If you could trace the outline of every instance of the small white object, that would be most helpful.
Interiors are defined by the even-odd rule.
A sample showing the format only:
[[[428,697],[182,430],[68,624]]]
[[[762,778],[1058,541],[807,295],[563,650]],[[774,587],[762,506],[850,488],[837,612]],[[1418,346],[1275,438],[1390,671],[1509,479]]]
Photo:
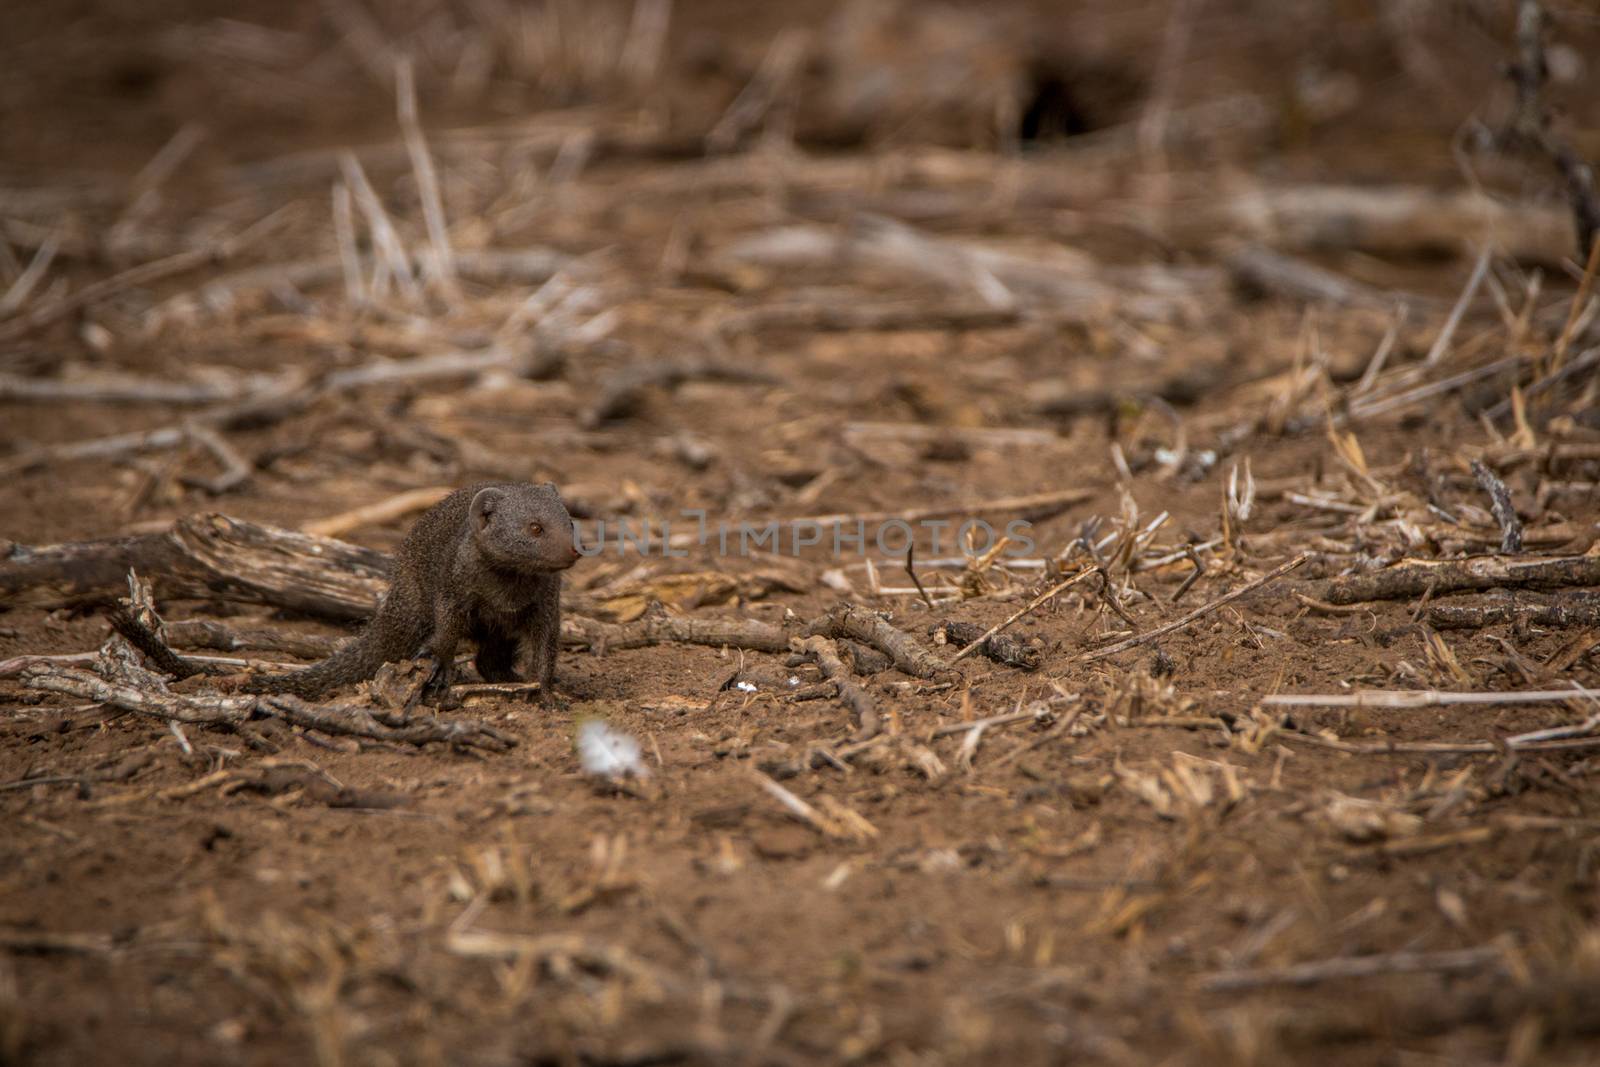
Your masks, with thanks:
[[[758,691],[758,687],[754,684],[747,681],[742,680],[735,683],[735,688],[748,693],[754,693]]]
[[[821,577],[821,581],[832,590],[851,596],[855,594],[854,587],[842,569],[834,568],[824,571]]]
[[[584,772],[593,776],[614,779],[629,776],[644,778],[649,776],[649,768],[642,762],[640,745],[637,740],[599,720],[590,720],[578,726],[577,745]]]
[[[787,681],[787,684],[791,687],[796,687],[800,685],[800,679],[796,676],[790,676]]]

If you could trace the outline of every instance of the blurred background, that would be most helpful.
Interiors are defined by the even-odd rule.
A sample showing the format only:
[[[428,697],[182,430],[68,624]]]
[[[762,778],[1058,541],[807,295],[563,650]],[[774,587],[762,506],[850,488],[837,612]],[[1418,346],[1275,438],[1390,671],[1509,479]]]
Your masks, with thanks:
[[[430,123],[509,118],[554,108],[632,104],[645,112],[663,147],[692,153],[763,70],[797,144],[815,150],[931,143],[1017,151],[1139,138],[1177,169],[1219,162],[1302,177],[1455,182],[1461,171],[1451,146],[1474,148],[1473,123],[1503,120],[1513,98],[1504,69],[1515,56],[1515,5],[1507,0],[1021,0],[1003,3],[831,0],[755,5],[731,0],[557,1],[537,5],[498,0],[366,0],[47,2],[10,3],[0,65],[0,154],[12,178],[36,171],[101,172],[140,167],[186,123],[206,129],[193,163],[239,163],[310,145],[347,143],[391,128],[393,58],[410,55]],[[1589,3],[1544,4],[1556,24],[1547,56],[1551,99],[1589,156],[1596,147],[1594,57],[1600,18]],[[713,144],[728,151],[768,125],[760,119],[747,129],[725,128]],[[1515,185],[1520,195],[1545,196],[1560,186],[1541,171]]]

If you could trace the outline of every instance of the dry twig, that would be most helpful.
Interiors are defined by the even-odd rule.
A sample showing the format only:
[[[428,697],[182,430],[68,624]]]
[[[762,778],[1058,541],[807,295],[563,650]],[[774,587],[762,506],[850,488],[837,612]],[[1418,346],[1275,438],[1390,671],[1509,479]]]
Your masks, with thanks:
[[[1190,612],[1174,622],[1126,639],[1109,646],[1078,655],[1077,660],[1085,662],[1092,662],[1150,642],[1187,626],[1215,610],[1264,586],[1306,562],[1308,557],[1303,553],[1244,586]]]
[[[1480,460],[1472,460],[1471,467],[1473,474],[1478,483],[1491,498],[1493,515],[1503,531],[1500,552],[1507,554],[1521,553],[1523,546],[1523,529],[1507,488],[1502,480]]]
[[[238,724],[258,714],[327,733],[414,744],[436,742],[501,751],[512,748],[516,740],[487,725],[469,720],[445,720],[430,716],[407,716],[351,705],[314,704],[286,695],[240,697],[156,693],[128,684],[112,682],[89,672],[45,663],[34,663],[21,669],[20,678],[26,687],[92,701],[161,720],[202,724]]]
[[[804,631],[807,636],[818,634],[834,638],[845,637],[865,643],[889,656],[897,669],[912,676],[932,680],[943,680],[950,674],[950,668],[908,634],[892,625],[880,615],[854,605],[845,604],[838,607],[808,625]]]
[[[882,729],[876,706],[872,698],[855,680],[852,670],[840,659],[838,646],[830,639],[816,635],[795,639],[792,646],[797,651],[814,658],[826,679],[834,684],[840,701],[854,713],[857,724],[856,732],[850,739],[850,743],[857,744],[876,736]]]
[[[1049,601],[1061,592],[1092,574],[1097,572],[1096,568],[1088,568],[1058,583],[1042,593],[1016,612],[981,635],[963,648],[952,658],[951,663],[957,662],[973,652],[1014,623]]]
[[[1308,585],[1308,595],[1333,605],[1346,605],[1365,601],[1419,598],[1433,585],[1437,596],[1459,591],[1514,588],[1554,589],[1600,585],[1600,555],[1562,557],[1511,559],[1497,556],[1459,560],[1406,560],[1380,571],[1329,579]]]

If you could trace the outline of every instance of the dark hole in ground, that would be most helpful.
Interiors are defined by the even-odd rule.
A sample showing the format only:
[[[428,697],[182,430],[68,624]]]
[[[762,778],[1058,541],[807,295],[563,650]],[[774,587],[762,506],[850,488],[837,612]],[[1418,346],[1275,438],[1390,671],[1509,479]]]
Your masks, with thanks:
[[[1044,71],[1032,79],[1020,122],[1019,135],[1023,142],[1061,139],[1086,133],[1093,129],[1090,118],[1079,104],[1067,80],[1057,71]]]
[[[115,63],[106,73],[107,86],[115,95],[136,99],[148,97],[157,89],[166,72],[160,63],[139,57]]]
[[[1125,68],[1075,59],[1052,58],[1036,61],[1031,67],[1024,93],[1018,128],[1019,140],[1024,143],[1062,140],[1114,126],[1128,120],[1145,91],[1144,81]]]

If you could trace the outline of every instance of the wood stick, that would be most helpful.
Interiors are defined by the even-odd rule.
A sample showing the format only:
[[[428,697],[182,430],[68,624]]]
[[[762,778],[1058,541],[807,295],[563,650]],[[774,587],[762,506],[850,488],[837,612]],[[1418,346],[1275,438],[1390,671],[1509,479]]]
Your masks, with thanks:
[[[1523,548],[1523,529],[1507,488],[1502,480],[1480,460],[1474,459],[1471,463],[1471,470],[1478,484],[1491,498],[1493,515],[1502,530],[1500,549],[1502,554],[1520,554]]]
[[[908,675],[931,680],[945,680],[950,674],[949,666],[907,634],[873,612],[847,603],[838,607],[808,625],[804,632],[806,636],[818,634],[833,638],[848,637],[869,645],[889,656],[895,667]]]
[[[380,525],[427,509],[442,500],[453,491],[451,487],[428,487],[399,493],[384,500],[345,511],[326,518],[301,524],[303,532],[318,537],[336,538],[369,525]]]
[[[1118,642],[1110,646],[1079,655],[1076,659],[1081,662],[1092,662],[1150,642],[1186,626],[1223,606],[1264,586],[1286,573],[1304,564],[1308,557],[1301,554],[1246,585],[1190,612],[1179,619],[1156,629]]]
[[[953,306],[930,307],[908,303],[808,303],[775,304],[731,312],[716,320],[715,329],[724,338],[767,331],[851,332],[856,331],[976,331],[1006,328],[1017,324],[1021,317],[1017,309],[978,305],[969,307]]]
[[[629,417],[637,411],[647,391],[652,388],[674,389],[686,382],[698,380],[771,385],[778,381],[770,373],[705,358],[690,358],[670,361],[654,361],[631,364],[618,371],[604,387],[599,398],[579,417],[580,427],[594,429],[607,422]]]
[[[0,401],[71,402],[197,406],[237,400],[263,387],[261,382],[197,383],[137,377],[123,374],[101,374],[81,379],[43,378],[0,373]]]
[[[468,720],[445,720],[425,715],[402,716],[353,705],[315,705],[287,695],[240,697],[156,693],[105,679],[85,671],[37,663],[20,671],[23,684],[29,688],[72,696],[167,721],[203,724],[238,724],[258,714],[278,718],[290,724],[332,733],[414,744],[437,742],[503,751],[515,745],[516,740],[484,724]]]
[[[321,389],[300,386],[285,378],[283,383],[274,385],[232,404],[196,413],[182,423],[155,429],[42,447],[24,449],[18,456],[0,460],[0,476],[9,476],[59,462],[114,459],[128,455],[180,447],[193,439],[193,427],[200,426],[223,432],[240,428],[270,425],[300,412],[325,395]]]
[[[129,202],[108,232],[107,243],[111,248],[120,250],[127,239],[132,236],[139,221],[150,213],[159,202],[159,191],[208,134],[200,123],[190,122],[181,127],[155,154],[130,182]]]
[[[838,646],[830,638],[815,635],[794,639],[791,646],[796,651],[814,658],[826,679],[835,684],[840,702],[853,712],[857,725],[856,733],[850,738],[850,743],[855,744],[868,740],[882,731],[881,723],[873,698],[855,681],[853,672],[840,658]]]
[[[104,955],[112,953],[116,944],[110,934],[78,933],[67,932],[61,933],[33,930],[0,930],[0,948],[13,952],[35,954]]]
[[[916,442],[958,441],[981,447],[1008,447],[1037,448],[1070,445],[1069,440],[1054,430],[1007,427],[969,427],[927,423],[852,422],[845,425],[846,437],[888,438]]]
[[[1374,387],[1394,348],[1399,335],[1399,331],[1407,316],[1408,306],[1402,302],[1397,308],[1396,313],[1362,375],[1350,392],[1351,397],[1361,397]]]
[[[1596,714],[1579,723],[1527,732],[1506,739],[1506,744],[1513,748],[1524,747],[1537,743],[1585,736],[1593,733],[1600,724],[1600,714]]]
[[[1025,710],[996,715],[977,720],[938,727],[928,735],[929,740],[935,739],[975,730],[982,730],[1040,718],[1040,712],[1033,710]]]
[[[365,218],[371,235],[375,261],[374,280],[370,291],[375,300],[387,296],[387,281],[394,281],[408,300],[415,300],[419,295],[419,287],[413,271],[412,261],[403,241],[354,153],[345,151],[340,159],[344,182],[350,188],[356,204]]]
[[[1430,755],[1453,754],[1498,754],[1508,751],[1506,743],[1494,741],[1432,742],[1408,742],[1388,741],[1363,744],[1331,739],[1292,730],[1284,730],[1273,735],[1279,739],[1354,755]],[[1583,738],[1525,742],[1514,746],[1515,751],[1531,752],[1583,750],[1600,747],[1600,736]]]
[[[725,153],[736,147],[743,135],[755,127],[789,88],[811,47],[812,33],[797,26],[789,26],[775,36],[754,75],[705,136],[706,149],[713,153]]]
[[[1554,345],[1550,370],[1557,371],[1564,369],[1566,355],[1572,339],[1576,335],[1579,322],[1583,315],[1600,266],[1600,234],[1593,234],[1584,271],[1565,324]],[[1600,226],[1600,206],[1596,206],[1597,214],[1592,225]],[[1580,235],[1580,241],[1586,239]]]
[[[198,423],[192,423],[185,428],[190,440],[211,453],[223,470],[213,478],[204,478],[191,474],[180,475],[179,479],[183,484],[203,490],[212,495],[221,495],[232,491],[247,482],[254,471],[254,466],[248,461],[224,438],[211,427]]]
[[[157,323],[171,316],[177,309],[199,303],[216,310],[233,306],[246,296],[284,286],[308,290],[343,281],[349,298],[352,271],[357,282],[372,271],[374,256],[357,256],[353,248],[344,254],[308,258],[233,271],[211,280],[199,288],[166,299],[151,312]],[[535,246],[510,249],[459,250],[453,261],[459,276],[487,284],[543,283],[572,261],[572,257],[548,248]],[[336,194],[335,203],[346,202],[344,211],[348,211],[349,189],[341,184],[344,194]],[[364,283],[354,291],[364,296]]]
[[[1544,393],[1569,380],[1584,380],[1581,376],[1600,362],[1600,346],[1593,346],[1526,387],[1522,393],[1524,399],[1529,400]],[[1514,399],[1509,396],[1487,409],[1485,413],[1492,419],[1501,419],[1511,412]]]
[[[810,804],[770,777],[758,771],[751,771],[752,775],[757,784],[793,815],[826,837],[835,838],[847,838],[853,836],[848,829],[837,820]]]
[[[1511,594],[1486,604],[1466,605],[1432,603],[1427,608],[1426,622],[1435,629],[1474,629],[1500,624],[1531,624],[1562,628],[1600,625],[1600,592],[1584,591],[1557,592],[1545,600],[1524,599]],[[1362,611],[1360,606],[1337,609],[1347,611]]]
[[[1556,264],[1571,253],[1570,216],[1563,210],[1540,207],[1524,202],[1494,201],[1471,187],[1443,193],[1431,188],[1400,185],[1364,186],[1300,183],[1256,187],[1219,202],[1217,216],[1196,219],[1210,228],[1222,224],[1228,232],[1247,235],[1278,250],[1359,250],[1389,258],[1430,252],[1456,256],[1470,243],[1482,242],[1516,261]]]
[[[815,523],[819,525],[829,525],[833,523],[878,522],[899,518],[909,523],[931,518],[962,516],[974,516],[1004,512],[1021,512],[1032,513],[1044,510],[1069,507],[1093,498],[1098,491],[1085,489],[1071,489],[987,500],[968,504],[942,505],[911,509],[812,516],[808,518],[779,520],[785,523]]]
[[[1518,60],[1511,65],[1509,73],[1517,91],[1517,108],[1507,132],[1532,144],[1548,155],[1566,182],[1566,190],[1576,233],[1579,257],[1591,253],[1600,231],[1600,196],[1596,192],[1593,171],[1569,144],[1553,131],[1550,110],[1540,97],[1549,69],[1544,47],[1544,29],[1548,19],[1539,0],[1519,0],[1517,7],[1517,32]]]
[[[23,654],[0,661],[0,678],[18,674],[26,667],[39,664],[70,665],[84,664],[91,665],[101,660],[101,655],[98,651],[90,652],[44,655]],[[300,664],[275,662],[266,662],[233,657],[207,656],[187,656],[188,661],[210,667],[226,668],[227,672],[238,672],[250,669],[273,671],[285,671],[295,669]]]
[[[140,652],[155,670],[174,679],[182,679],[204,673],[226,673],[226,668],[218,668],[197,660],[190,660],[175,653],[157,631],[143,622],[138,613],[125,603],[108,612],[108,620],[115,631]]]
[[[386,554],[344,542],[246,522],[215,513],[181,518],[165,533],[36,547],[14,545],[0,561],[0,605],[41,607],[86,606],[111,602],[126,589],[127,572],[134,568],[153,582],[159,599],[212,598],[262,604],[340,620],[363,620],[369,616],[385,587],[390,561]]]
[[[947,620],[942,627],[947,640],[965,647],[975,644],[981,645],[978,652],[995,662],[1027,671],[1037,670],[1042,664],[1041,650],[1009,635],[997,634],[984,637],[975,624]]]
[[[1097,490],[1083,489],[1070,489],[967,503],[873,512],[839,513],[767,520],[783,527],[806,526],[828,527],[867,524],[897,520],[913,523],[926,519],[962,516],[969,517],[1009,512],[1029,515],[1036,520],[1051,516],[1097,495]],[[697,531],[673,535],[668,542],[673,549],[697,544],[701,535]],[[763,526],[763,520],[751,520],[751,526]]]
[[[1233,250],[1227,257],[1227,266],[1237,282],[1248,292],[1278,295],[1296,301],[1337,306],[1379,307],[1391,304],[1395,297],[1312,263],[1254,244],[1245,244]]]
[[[1545,703],[1560,702],[1581,698],[1600,699],[1600,689],[1589,689],[1576,686],[1570,689],[1531,691],[1483,692],[1427,690],[1372,690],[1346,694],[1279,694],[1262,697],[1262,706],[1412,709],[1442,706]]]
[[[278,217],[276,213],[231,239],[220,243],[182,252],[134,267],[43,304],[0,325],[0,343],[14,342],[77,311],[124,291],[181,274],[205,265],[223,262],[268,230]]]
[[[471,379],[498,370],[527,375],[541,368],[547,356],[531,348],[497,346],[482,350],[447,353],[404,360],[379,360],[331,373],[315,385],[302,387],[286,377],[231,405],[197,413],[180,425],[25,450],[17,457],[0,460],[0,476],[26,471],[52,463],[111,458],[177,447],[192,439],[195,425],[220,431],[281,421],[329,395],[368,387],[459,378]],[[117,399],[132,400],[131,391],[122,389]]]
[[[1501,556],[1442,561],[1406,560],[1378,572],[1345,576],[1307,584],[1306,594],[1331,604],[1340,605],[1379,600],[1409,599],[1423,595],[1430,585],[1436,585],[1435,596],[1463,590],[1482,590],[1500,587],[1522,587],[1554,589],[1600,585],[1600,555],[1560,557],[1509,558]]]
[[[954,664],[978,649],[990,639],[1056,596],[1061,592],[1096,572],[1096,568],[1089,568],[1078,573],[1037,596],[1028,604],[1000,623],[991,628],[958,652],[950,662]]]
[[[680,643],[735,648],[774,653],[788,652],[790,648],[790,634],[781,628],[758,620],[723,618],[694,618],[682,616],[647,616],[627,624],[611,624],[568,614],[562,620],[562,645],[571,648],[588,648],[598,653],[670,643]]]
[[[1275,987],[1305,987],[1335,980],[1366,978],[1394,974],[1425,973],[1465,973],[1496,967],[1504,963],[1503,949],[1497,945],[1486,945],[1468,949],[1433,952],[1404,951],[1353,957],[1342,957],[1282,967],[1214,972],[1200,978],[1199,986],[1205,992],[1235,992]]]
[[[1553,463],[1557,461],[1578,462],[1600,460],[1600,443],[1576,442],[1572,443],[1554,443],[1534,448],[1505,447],[1490,449],[1483,455],[1484,461],[1499,469],[1530,462]]]

